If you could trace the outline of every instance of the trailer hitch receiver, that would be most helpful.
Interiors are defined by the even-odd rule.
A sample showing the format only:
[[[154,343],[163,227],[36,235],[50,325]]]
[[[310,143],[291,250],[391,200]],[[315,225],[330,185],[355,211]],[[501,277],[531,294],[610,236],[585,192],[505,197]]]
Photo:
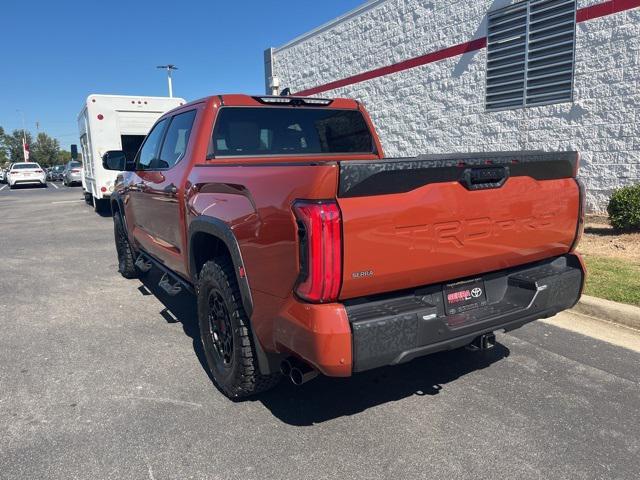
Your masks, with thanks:
[[[492,331],[478,336],[467,346],[467,349],[473,351],[483,351],[488,350],[494,348],[496,341],[495,335]]]

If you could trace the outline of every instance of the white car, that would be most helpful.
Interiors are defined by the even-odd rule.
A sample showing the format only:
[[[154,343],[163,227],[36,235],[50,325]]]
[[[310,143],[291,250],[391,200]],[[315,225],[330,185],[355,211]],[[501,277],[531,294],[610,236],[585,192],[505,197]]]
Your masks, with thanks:
[[[2,168],[0,168],[0,183],[4,183],[5,181],[5,170]]]
[[[38,163],[32,162],[21,162],[12,164],[8,173],[7,182],[12,189],[15,185],[29,184],[36,184],[42,186],[46,186],[46,173]]]

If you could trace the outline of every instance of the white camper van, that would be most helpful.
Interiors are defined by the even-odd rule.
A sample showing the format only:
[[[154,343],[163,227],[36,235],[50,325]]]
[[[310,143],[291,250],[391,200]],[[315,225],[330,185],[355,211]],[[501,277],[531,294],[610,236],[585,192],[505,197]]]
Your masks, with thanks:
[[[122,150],[129,156],[134,157],[148,132],[158,118],[166,112],[185,103],[183,98],[155,97],[142,97],[92,94],[88,96],[78,117],[81,150],[83,158],[83,185],[86,200],[93,203],[97,212],[107,207],[107,200],[112,192],[118,172],[105,170],[102,166],[102,155],[108,150]]]

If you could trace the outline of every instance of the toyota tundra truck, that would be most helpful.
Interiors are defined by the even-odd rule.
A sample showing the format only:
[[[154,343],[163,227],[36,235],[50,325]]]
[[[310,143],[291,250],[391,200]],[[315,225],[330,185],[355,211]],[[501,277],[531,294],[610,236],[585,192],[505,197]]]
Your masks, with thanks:
[[[126,278],[139,277],[156,267],[162,274],[158,285],[170,296],[189,291],[195,300],[202,344],[213,379],[222,392],[234,399],[272,388],[284,375],[299,385],[320,374],[341,378],[379,367],[399,364],[434,352],[465,347],[480,350],[492,347],[495,331],[509,331],[574,306],[582,292],[586,268],[575,249],[582,232],[584,192],[576,177],[579,159],[577,152],[491,152],[387,158],[364,106],[355,100],[288,96],[216,95],[181,106],[159,117],[133,160],[121,151],[109,151],[102,157],[104,168],[121,172],[111,199],[119,272]]]

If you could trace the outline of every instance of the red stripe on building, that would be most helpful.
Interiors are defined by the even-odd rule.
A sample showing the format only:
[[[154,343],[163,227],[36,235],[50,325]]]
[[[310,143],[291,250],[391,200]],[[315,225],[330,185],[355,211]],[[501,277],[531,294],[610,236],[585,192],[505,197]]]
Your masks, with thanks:
[[[372,70],[323,85],[302,91],[297,93],[297,95],[311,95],[364,81],[424,65],[441,60],[484,48],[486,45],[486,36],[472,41],[450,47],[407,60],[398,63]]]
[[[423,55],[394,64],[382,67],[338,80],[322,85],[295,93],[301,96],[309,96],[383,76],[413,68],[481,49],[486,47],[486,36],[477,39]],[[576,13],[576,19],[578,23],[640,7],[640,0],[611,0],[602,3],[580,9]]]
[[[640,0],[612,0],[602,3],[580,9],[577,12],[577,22],[581,22],[590,20],[617,13],[631,9],[640,7]]]

